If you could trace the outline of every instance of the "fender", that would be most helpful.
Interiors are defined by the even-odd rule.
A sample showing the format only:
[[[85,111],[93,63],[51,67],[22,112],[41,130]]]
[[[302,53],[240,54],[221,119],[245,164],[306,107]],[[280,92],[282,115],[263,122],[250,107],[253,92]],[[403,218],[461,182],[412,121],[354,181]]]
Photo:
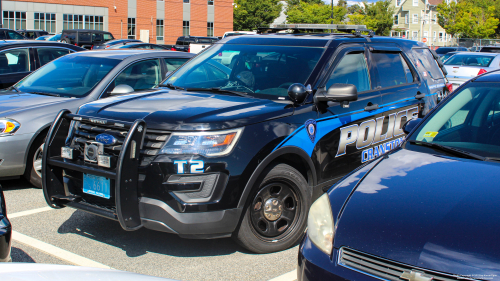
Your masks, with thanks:
[[[243,208],[252,189],[257,180],[267,166],[273,161],[280,156],[286,154],[295,154],[302,158],[308,164],[309,168],[312,172],[312,178],[313,182],[312,185],[313,187],[317,185],[317,177],[315,171],[316,169],[311,159],[307,153],[302,149],[298,147],[292,146],[286,146],[278,149],[269,155],[259,164],[250,177],[245,187],[241,196],[238,204],[238,208]]]
[[[24,167],[26,170],[26,165],[29,153],[32,145],[36,139],[44,130],[48,130],[52,124],[52,122],[44,125],[35,132],[28,145],[25,153],[24,160]]]

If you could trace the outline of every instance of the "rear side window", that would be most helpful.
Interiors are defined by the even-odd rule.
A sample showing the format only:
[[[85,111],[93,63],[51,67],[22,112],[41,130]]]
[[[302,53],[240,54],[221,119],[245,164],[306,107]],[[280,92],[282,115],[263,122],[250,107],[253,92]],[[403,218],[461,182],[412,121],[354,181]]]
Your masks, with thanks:
[[[103,37],[104,41],[109,41],[114,39],[112,35],[110,34],[105,34],[107,33],[103,34]]]
[[[24,37],[16,32],[15,32],[8,30],[7,29],[8,37],[11,39],[17,40],[21,40],[25,38]]]
[[[0,74],[13,73],[30,72],[30,62],[29,51],[26,47],[21,49],[8,50],[0,53]]]
[[[444,76],[437,63],[434,58],[429,49],[425,48],[415,48],[417,49],[413,49],[413,51],[417,61],[417,66],[421,64],[430,75],[433,79],[440,79],[444,78]]]
[[[407,73],[403,65],[403,59],[399,53],[393,53],[374,52],[372,55],[373,61],[376,67],[378,74],[380,82],[380,86],[383,88],[390,87],[413,82],[413,80],[407,81]]]
[[[480,51],[480,52],[495,53],[500,53],[500,48],[490,47],[483,47]]]
[[[37,51],[40,64],[40,66],[42,66],[51,61],[55,59],[65,55],[69,53],[69,49],[57,48],[38,48]]]
[[[164,61],[167,67],[167,71],[173,71],[179,67],[183,64],[189,59],[186,58],[164,58]]]
[[[328,89],[332,85],[337,83],[346,84],[352,84],[356,86],[358,92],[367,91],[371,89],[370,82],[366,60],[364,53],[351,53],[344,56],[338,64],[328,80],[326,87]]]
[[[184,45],[184,37],[179,37],[176,43],[176,45]]]
[[[80,32],[78,36],[78,40],[81,41],[87,42],[91,42],[91,33],[89,32]]]

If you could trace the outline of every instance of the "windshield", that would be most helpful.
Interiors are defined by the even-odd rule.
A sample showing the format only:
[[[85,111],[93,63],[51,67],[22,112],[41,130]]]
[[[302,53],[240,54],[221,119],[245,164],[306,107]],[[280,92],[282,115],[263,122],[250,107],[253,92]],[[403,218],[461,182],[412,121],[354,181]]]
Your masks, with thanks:
[[[47,64],[19,82],[14,86],[21,91],[31,93],[46,93],[59,95],[63,97],[82,97],[88,95],[93,88],[120,62],[120,60],[97,57],[72,55],[62,57]]]
[[[277,99],[281,100],[288,99],[287,90],[292,83],[305,83],[316,65],[324,50],[323,48],[278,46],[258,46],[223,44],[217,44],[193,59],[170,76],[164,83],[184,88],[201,88],[205,89],[218,88],[223,90],[241,92],[254,97],[269,99]]]
[[[474,66],[489,67],[489,66],[495,57],[491,55],[480,55],[460,54],[456,54],[444,62],[444,65],[451,65],[470,66]]]
[[[434,51],[438,54],[445,54],[452,51],[456,51],[457,49],[458,48],[442,47],[437,49]]]
[[[493,157],[498,158],[500,155],[500,83],[481,83],[475,82],[464,88],[450,99],[438,110],[408,138],[411,141],[419,141],[447,146],[486,157]]]

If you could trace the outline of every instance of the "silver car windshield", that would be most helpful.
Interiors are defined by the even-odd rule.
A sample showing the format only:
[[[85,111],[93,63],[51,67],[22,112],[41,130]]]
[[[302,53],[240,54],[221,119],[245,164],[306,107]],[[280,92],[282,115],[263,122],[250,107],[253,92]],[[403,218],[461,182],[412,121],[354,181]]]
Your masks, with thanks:
[[[444,62],[444,65],[449,65],[470,66],[474,66],[489,67],[489,66],[495,57],[496,56],[488,55],[479,55],[461,54],[458,54],[454,55]]]
[[[226,91],[231,91],[243,93],[253,97],[269,99],[285,99],[290,85],[294,83],[305,83],[315,67],[323,53],[324,49],[315,47],[301,47],[254,45],[215,44],[209,49],[205,51],[187,63],[170,76],[163,84],[167,84],[186,89],[211,89],[215,88]]]
[[[80,56],[77,55],[73,56],[65,56],[48,63],[30,75],[23,79],[14,86],[20,91],[30,93],[35,93],[57,95],[63,97],[83,97],[89,94],[92,90],[121,60],[111,59],[98,57]]]

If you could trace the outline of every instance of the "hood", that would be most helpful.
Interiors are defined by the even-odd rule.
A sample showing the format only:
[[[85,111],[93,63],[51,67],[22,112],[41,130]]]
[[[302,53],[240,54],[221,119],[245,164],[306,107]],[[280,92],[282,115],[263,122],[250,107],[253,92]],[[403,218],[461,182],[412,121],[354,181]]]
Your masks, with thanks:
[[[55,104],[67,102],[73,100],[68,98],[41,95],[26,93],[9,92],[5,92],[0,94],[0,117],[6,117],[23,111],[32,110],[37,108]]]
[[[87,267],[63,265],[40,264],[32,263],[2,263],[0,266],[0,270],[2,277],[2,281],[24,281],[28,280],[37,281],[43,281],[47,280],[58,281],[65,281],[69,280],[76,281],[99,280],[116,281],[162,281],[173,280],[133,273],[109,269]]]
[[[146,121],[148,128],[163,130],[218,130],[244,126],[293,114],[293,107],[288,103],[283,103],[267,100],[220,94],[186,92],[170,90],[159,90],[154,92],[134,94],[103,99],[84,105],[79,109],[78,114],[93,117],[133,122],[138,119],[142,119]]]
[[[348,202],[338,222],[334,242],[336,248],[346,246],[373,255],[419,267],[452,274],[485,276],[489,274],[500,275],[500,246],[495,235],[500,232],[500,191],[497,176],[500,171],[500,165],[496,163],[445,157],[402,149],[381,160],[358,185]]]

